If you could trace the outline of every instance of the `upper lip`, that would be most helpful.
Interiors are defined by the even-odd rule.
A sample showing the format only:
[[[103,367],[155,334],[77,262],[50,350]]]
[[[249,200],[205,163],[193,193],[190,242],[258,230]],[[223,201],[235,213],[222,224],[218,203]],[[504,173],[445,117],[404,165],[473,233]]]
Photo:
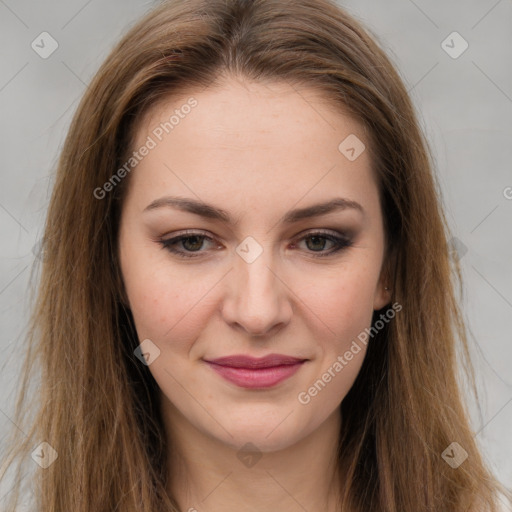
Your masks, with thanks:
[[[237,368],[263,368],[274,367],[284,365],[290,365],[300,363],[307,359],[302,358],[298,358],[290,356],[278,354],[270,354],[260,358],[256,358],[245,355],[233,355],[205,361],[218,365]]]

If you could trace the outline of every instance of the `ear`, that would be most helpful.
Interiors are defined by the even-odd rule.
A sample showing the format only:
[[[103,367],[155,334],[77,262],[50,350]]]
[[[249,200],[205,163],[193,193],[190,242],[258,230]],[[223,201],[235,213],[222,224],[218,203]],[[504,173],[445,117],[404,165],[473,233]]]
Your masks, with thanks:
[[[375,310],[379,310],[391,303],[392,293],[392,281],[390,267],[394,254],[388,254],[382,266],[379,278],[375,291],[373,309]]]
[[[388,279],[386,274],[382,273],[377,284],[374,297],[373,310],[379,310],[381,309],[391,302],[391,292]]]

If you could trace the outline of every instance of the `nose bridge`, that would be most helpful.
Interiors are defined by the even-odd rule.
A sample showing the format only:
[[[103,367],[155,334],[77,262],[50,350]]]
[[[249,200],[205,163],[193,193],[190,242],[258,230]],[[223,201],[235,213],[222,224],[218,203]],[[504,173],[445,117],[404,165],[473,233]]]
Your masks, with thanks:
[[[259,242],[254,237],[247,237],[236,249],[237,254],[234,260],[234,272],[231,272],[232,285],[230,288],[232,292],[229,302],[229,306],[225,308],[226,320],[240,325],[249,332],[261,334],[267,332],[277,324],[288,321],[291,310],[282,284],[276,275],[274,253],[269,246]]]
[[[246,254],[247,258],[240,256],[236,264],[237,273],[241,290],[245,294],[255,300],[262,298],[271,299],[270,295],[275,295],[277,291],[275,284],[275,275],[271,270],[275,265],[272,250],[268,247],[259,249],[254,245],[249,245],[249,250]],[[237,250],[238,253],[244,246],[241,244],[242,247]],[[246,249],[248,244],[244,248]]]

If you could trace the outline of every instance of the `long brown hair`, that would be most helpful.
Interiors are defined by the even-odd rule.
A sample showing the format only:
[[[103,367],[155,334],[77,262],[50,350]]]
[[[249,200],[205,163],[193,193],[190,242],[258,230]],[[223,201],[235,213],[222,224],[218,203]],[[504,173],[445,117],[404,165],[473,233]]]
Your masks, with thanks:
[[[179,511],[178,503],[168,493],[167,447],[154,378],[133,354],[139,343],[125,299],[119,270],[117,241],[120,208],[130,175],[112,185],[107,193],[97,193],[127,161],[137,123],[150,106],[176,92],[204,88],[232,74],[254,80],[276,80],[317,89],[339,109],[356,117],[365,126],[372,163],[381,196],[388,245],[387,260],[393,299],[404,309],[371,340],[361,372],[341,405],[343,424],[338,450],[340,462],[347,468],[344,502],[360,512],[498,511],[499,493],[507,493],[485,466],[471,431],[457,372],[462,361],[471,382],[475,382],[468,355],[467,328],[458,304],[457,283],[462,286],[458,262],[450,254],[449,229],[443,212],[432,157],[407,91],[389,58],[361,24],[330,0],[165,0],[133,27],[115,47],[90,84],[72,121],[60,158],[46,222],[38,293],[27,342],[24,372],[16,408],[11,449],[3,464],[0,479],[16,458],[26,457],[44,440],[59,454],[56,462],[34,474],[37,509],[46,512]],[[441,453],[456,441],[469,456],[456,470],[444,461]],[[27,407],[30,377],[41,371],[36,397]],[[8,510],[15,510],[19,491],[16,486]],[[21,484],[21,459],[16,479]]]

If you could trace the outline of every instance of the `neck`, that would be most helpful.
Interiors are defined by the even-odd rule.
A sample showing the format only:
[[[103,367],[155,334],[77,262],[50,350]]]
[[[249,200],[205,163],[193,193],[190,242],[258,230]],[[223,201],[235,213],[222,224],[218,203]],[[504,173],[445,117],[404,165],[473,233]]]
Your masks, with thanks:
[[[338,453],[337,448],[341,422],[339,408],[316,430],[306,435],[293,445],[276,451],[261,452],[254,447],[253,453],[243,453],[239,450],[205,434],[187,421],[167,399],[163,399],[163,415],[169,442],[169,491],[179,504],[181,510],[189,512],[223,512],[227,510],[269,512],[277,510],[296,512],[339,512],[339,501],[341,481],[337,459]]]

